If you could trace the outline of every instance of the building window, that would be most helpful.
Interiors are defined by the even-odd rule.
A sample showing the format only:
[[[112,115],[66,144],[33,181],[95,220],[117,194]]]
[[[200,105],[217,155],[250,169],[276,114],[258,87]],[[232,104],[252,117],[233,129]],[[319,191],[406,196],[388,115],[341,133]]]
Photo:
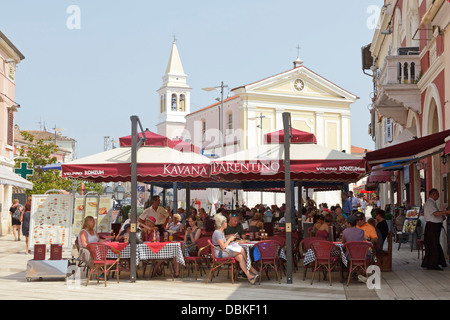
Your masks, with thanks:
[[[185,96],[186,95],[182,94],[180,96],[180,106],[179,111],[183,112],[187,111],[185,109]]]
[[[206,132],[206,120],[204,119],[202,119],[202,142],[206,141],[205,140]]]
[[[172,94],[172,98],[171,109],[173,111],[177,111],[177,98],[176,94]]]
[[[233,115],[230,111],[230,113],[228,113],[228,120],[227,127],[229,130],[233,129]]]

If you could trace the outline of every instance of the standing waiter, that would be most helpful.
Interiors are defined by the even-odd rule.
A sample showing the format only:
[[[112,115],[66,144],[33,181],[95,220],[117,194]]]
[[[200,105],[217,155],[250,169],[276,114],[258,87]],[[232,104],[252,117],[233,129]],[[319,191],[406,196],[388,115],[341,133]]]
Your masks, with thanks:
[[[437,189],[434,188],[429,191],[429,197],[424,206],[424,218],[426,223],[424,235],[425,255],[422,263],[422,267],[434,270],[444,270],[439,265],[446,267],[445,257],[439,240],[444,221],[447,214],[450,214],[450,210],[442,211],[438,208],[437,201],[439,197],[439,193]]]

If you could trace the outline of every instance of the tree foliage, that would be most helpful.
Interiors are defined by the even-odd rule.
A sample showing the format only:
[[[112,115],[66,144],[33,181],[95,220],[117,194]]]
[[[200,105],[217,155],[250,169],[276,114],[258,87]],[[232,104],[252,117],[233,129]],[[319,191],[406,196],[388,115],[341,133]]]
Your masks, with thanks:
[[[39,139],[35,140],[35,137],[26,131],[21,131],[22,136],[26,142],[28,146],[22,146],[18,149],[19,157],[16,161],[15,167],[19,168],[21,162],[25,162],[28,164],[28,168],[34,168],[34,175],[26,178],[33,183],[33,189],[27,191],[27,195],[38,194],[43,194],[47,191],[52,189],[63,190],[70,192],[75,189],[79,194],[81,191],[81,186],[82,182],[63,178],[60,170],[50,170],[44,171],[43,168],[47,165],[54,164],[58,161],[55,155],[58,150],[58,146],[50,139]],[[90,182],[84,182],[85,192],[92,191],[100,193],[102,192],[102,185]]]

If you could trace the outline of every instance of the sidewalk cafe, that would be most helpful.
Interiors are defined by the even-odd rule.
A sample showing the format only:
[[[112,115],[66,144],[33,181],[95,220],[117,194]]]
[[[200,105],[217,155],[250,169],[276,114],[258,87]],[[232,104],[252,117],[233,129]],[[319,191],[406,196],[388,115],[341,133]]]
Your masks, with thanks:
[[[189,189],[221,188],[240,189],[249,191],[274,190],[286,193],[286,224],[269,238],[263,234],[258,236],[263,240],[276,242],[279,247],[276,254],[282,261],[277,260],[273,264],[287,263],[286,275],[288,280],[292,278],[292,264],[296,267],[299,259],[299,247],[302,240],[301,210],[299,210],[299,231],[295,230],[296,224],[292,193],[295,186],[313,188],[319,190],[343,190],[346,184],[355,182],[367,174],[365,159],[317,145],[315,135],[290,128],[265,135],[265,144],[213,160],[202,155],[195,146],[166,138],[151,132],[143,130],[138,117],[134,116],[130,118],[132,123],[132,135],[120,139],[120,148],[107,151],[80,159],[61,165],[63,177],[98,182],[116,182],[131,181],[131,205],[129,245],[117,245],[113,240],[104,242],[110,250],[105,259],[128,259],[137,263],[130,263],[130,281],[135,282],[137,277],[136,264],[143,261],[175,258],[177,264],[184,265],[189,262],[180,242],[175,245],[168,241],[141,243],[136,235],[139,230],[137,211],[137,181],[165,188],[186,188],[186,203],[191,203]],[[261,245],[256,241],[244,242],[240,243],[247,253],[247,266],[252,264],[249,248]],[[266,248],[260,247],[259,251],[261,255],[260,262],[266,262],[263,256]],[[317,252],[317,261],[321,261],[319,256]],[[303,207],[302,200],[298,206]],[[290,138],[286,140],[286,132]],[[106,233],[104,238],[108,240]]]

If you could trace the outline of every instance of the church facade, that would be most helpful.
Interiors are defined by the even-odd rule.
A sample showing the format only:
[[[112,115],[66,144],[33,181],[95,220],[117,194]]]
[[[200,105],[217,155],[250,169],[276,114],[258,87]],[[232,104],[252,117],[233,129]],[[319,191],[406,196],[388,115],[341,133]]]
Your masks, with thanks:
[[[358,97],[305,67],[299,57],[295,61],[291,69],[255,82],[231,89],[231,96],[198,110],[191,111],[189,102],[191,89],[187,84],[187,77],[184,73],[176,42],[174,42],[166,73],[163,78],[163,86],[158,90],[160,97],[160,122],[157,127],[159,133],[172,139],[177,137],[203,148],[205,155],[222,156],[263,144],[265,134],[283,129],[282,115],[285,111],[291,113],[292,128],[315,134],[319,145],[351,153],[350,129],[351,107]],[[284,201],[284,194],[277,196],[250,192],[238,198],[250,205],[262,202],[269,205],[275,203],[279,205]],[[327,196],[327,200],[315,199],[318,201],[332,203],[340,202],[340,195],[336,193],[332,200]]]

